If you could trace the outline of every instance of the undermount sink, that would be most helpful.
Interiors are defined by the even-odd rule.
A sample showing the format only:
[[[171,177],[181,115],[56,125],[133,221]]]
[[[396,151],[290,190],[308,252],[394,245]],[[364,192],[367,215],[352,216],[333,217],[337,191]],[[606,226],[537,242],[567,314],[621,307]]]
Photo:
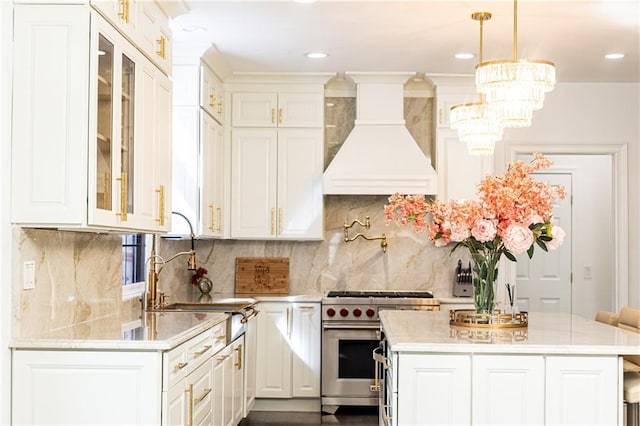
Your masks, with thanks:
[[[228,300],[214,301],[201,303],[195,302],[178,302],[166,305],[157,309],[163,311],[211,311],[234,312],[243,311],[255,303],[254,301],[242,300],[235,301],[234,299]]]

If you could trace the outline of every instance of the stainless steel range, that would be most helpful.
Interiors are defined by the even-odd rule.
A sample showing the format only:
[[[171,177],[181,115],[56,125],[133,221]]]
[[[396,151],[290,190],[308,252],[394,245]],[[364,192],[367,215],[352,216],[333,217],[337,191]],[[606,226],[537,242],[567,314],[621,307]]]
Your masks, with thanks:
[[[379,310],[439,310],[439,301],[433,297],[432,293],[424,291],[329,291],[322,300],[322,411],[333,414],[340,405],[369,406],[378,405],[378,390],[374,383],[376,365],[372,358],[372,351],[380,345],[380,323],[378,314]]]

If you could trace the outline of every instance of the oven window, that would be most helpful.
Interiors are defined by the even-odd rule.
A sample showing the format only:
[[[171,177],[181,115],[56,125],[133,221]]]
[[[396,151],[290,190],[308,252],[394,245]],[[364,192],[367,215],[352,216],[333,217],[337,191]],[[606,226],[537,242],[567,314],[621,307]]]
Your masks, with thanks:
[[[338,377],[341,379],[373,379],[375,364],[372,355],[372,351],[379,346],[379,341],[375,340],[341,340],[337,343],[339,344],[338,369]]]

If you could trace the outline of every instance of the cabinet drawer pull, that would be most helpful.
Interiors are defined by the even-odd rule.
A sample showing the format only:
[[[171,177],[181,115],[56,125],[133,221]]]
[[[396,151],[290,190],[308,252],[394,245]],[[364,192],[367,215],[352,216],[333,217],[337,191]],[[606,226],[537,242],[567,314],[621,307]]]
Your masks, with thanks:
[[[209,106],[212,108],[215,108],[217,97],[215,91],[212,90],[209,96],[210,100]]]
[[[188,426],[192,426],[193,424],[193,407],[194,403],[193,396],[193,384],[190,384],[186,391],[189,395],[188,412],[188,420],[187,424]]]
[[[215,340],[218,342],[223,341],[227,338],[226,337],[225,335],[217,335],[215,338]]]
[[[115,214],[123,221],[127,221],[127,212],[128,214],[127,208],[128,180],[128,176],[126,172],[122,172],[120,177],[116,179],[119,180],[121,184],[120,193],[120,212]]]
[[[206,398],[206,396],[213,390],[210,388],[206,388],[203,393],[200,397],[194,399],[194,403],[197,404],[198,404],[203,401],[202,400]]]
[[[237,348],[233,349],[238,352],[238,361],[233,365],[239,370],[243,369],[242,368],[242,345],[240,344]]]
[[[275,124],[276,122],[276,109],[274,108],[272,108],[271,113],[271,118],[272,124]]]
[[[188,362],[180,362],[175,366],[174,371],[176,371],[180,370],[184,368],[188,365]]]
[[[280,208],[278,210],[278,235],[282,235],[283,229],[283,210],[284,209]]]
[[[155,219],[159,226],[164,226],[165,222],[165,196],[164,185],[160,185],[156,192],[158,195],[158,218]]]
[[[221,207],[217,207],[216,209],[218,214],[218,225],[217,230],[218,232],[222,232],[222,221],[223,219]]]
[[[284,109],[280,108],[278,114],[278,120],[279,124],[282,124],[283,120],[283,110]]]
[[[223,101],[219,101],[221,102],[218,102],[218,114],[221,115],[222,115],[224,110],[223,105]]]
[[[225,360],[229,357],[229,355],[226,355],[222,356],[218,356],[216,359],[218,362],[219,363]]]
[[[275,235],[275,210],[273,207],[271,210],[271,235]]]
[[[213,345],[204,345],[201,350],[194,352],[195,357],[200,356],[206,352],[213,347],[211,346]]]
[[[120,0],[120,4],[121,10],[122,11],[118,12],[118,16],[126,23],[130,22],[129,21],[129,0]]]
[[[155,41],[159,44],[159,50],[155,53],[163,59],[166,59],[166,39],[162,34],[159,39]]]
[[[209,205],[211,216],[210,224],[209,229],[210,231],[215,232],[215,203],[214,205],[213,203]]]

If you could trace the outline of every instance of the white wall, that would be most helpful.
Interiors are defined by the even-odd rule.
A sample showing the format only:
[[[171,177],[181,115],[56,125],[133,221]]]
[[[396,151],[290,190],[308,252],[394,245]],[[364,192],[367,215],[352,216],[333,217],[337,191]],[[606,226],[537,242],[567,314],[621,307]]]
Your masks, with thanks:
[[[12,2],[0,2],[0,72],[0,424],[9,424],[10,418],[10,385],[11,381],[10,370],[10,352],[8,348],[11,326],[11,232],[9,212],[10,186],[11,122],[10,118],[11,100],[11,55],[12,25]]]
[[[640,164],[640,151],[638,147],[640,140],[640,84],[574,83],[558,83],[554,91],[548,94],[543,109],[534,113],[533,124],[530,128],[516,129],[506,129],[503,140],[497,147],[494,159],[497,173],[501,173],[515,146],[533,146],[544,152],[546,147],[562,145],[576,146],[595,145],[612,147],[622,145],[627,146],[628,164],[628,242],[628,304],[640,308],[640,292],[639,275],[640,254],[638,241],[640,237],[639,215],[640,179],[638,168]]]

